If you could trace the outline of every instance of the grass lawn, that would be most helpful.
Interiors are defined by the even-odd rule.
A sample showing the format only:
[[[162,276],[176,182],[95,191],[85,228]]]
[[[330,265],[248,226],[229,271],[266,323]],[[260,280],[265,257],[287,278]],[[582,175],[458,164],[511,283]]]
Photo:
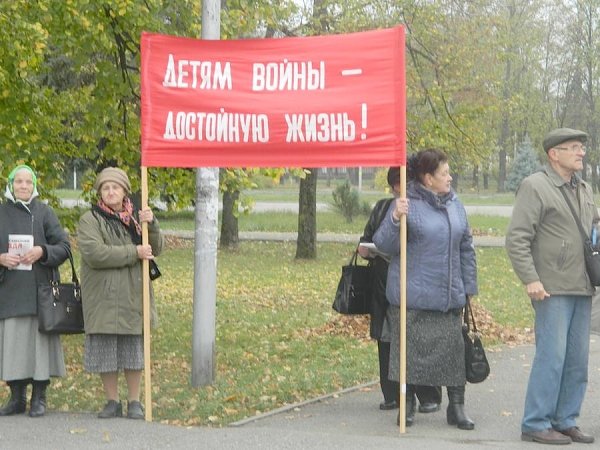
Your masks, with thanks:
[[[181,425],[207,425],[220,426],[278,407],[378,379],[377,345],[367,337],[368,321],[364,316],[341,316],[330,309],[342,264],[347,261],[353,249],[353,244],[319,244],[317,260],[295,260],[295,243],[242,242],[238,251],[218,251],[218,266],[216,330],[216,378],[213,385],[197,389],[190,387],[191,367],[191,342],[193,307],[193,248],[189,245],[172,247],[157,259],[164,276],[154,282],[160,325],[152,334],[153,417],[157,421]],[[532,312],[523,290],[512,271],[503,249],[477,249],[480,292],[474,305],[479,325],[489,346],[505,341],[531,327]],[[82,371],[83,335],[63,337],[68,376],[53,381],[48,393],[49,410],[65,411],[99,411],[105,401],[99,376]],[[8,388],[0,391],[2,402],[7,398]]]
[[[268,189],[256,189],[244,191],[242,195],[247,196],[257,202],[285,202],[298,203],[299,188],[297,184],[292,186],[280,186]],[[484,192],[477,193],[469,190],[465,192],[459,192],[458,195],[463,202],[468,205],[511,205],[514,201],[514,193],[510,192],[506,193]],[[372,203],[388,195],[382,191],[373,189],[366,186],[359,192],[360,200]],[[322,203],[329,203],[333,202],[332,193],[336,185],[332,183],[332,187],[327,187],[321,184],[317,189],[317,202]],[[77,199],[81,198],[82,192],[78,190],[66,189],[58,189],[55,194],[60,198],[71,199]]]
[[[241,214],[238,221],[239,231],[261,231],[284,232],[296,232],[298,228],[298,215],[293,212],[253,212],[249,214]],[[342,233],[362,235],[368,217],[364,215],[357,216],[352,222],[348,223],[336,212],[317,212],[317,232]],[[470,215],[469,220],[474,235],[484,235],[500,236],[504,235],[510,218],[505,217],[481,215]],[[169,213],[158,213],[161,227],[166,230],[181,230],[190,231],[194,230],[195,225],[193,212],[182,212],[177,214]]]

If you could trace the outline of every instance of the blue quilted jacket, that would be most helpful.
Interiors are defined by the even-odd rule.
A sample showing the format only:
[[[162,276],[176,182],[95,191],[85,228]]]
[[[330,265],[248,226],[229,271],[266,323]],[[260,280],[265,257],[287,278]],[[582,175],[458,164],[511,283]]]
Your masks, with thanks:
[[[407,185],[407,196],[410,200],[407,218],[407,309],[446,311],[463,307],[465,303],[465,295],[477,295],[477,273],[474,247],[465,209],[453,191],[441,197],[424,188],[420,183],[413,181]],[[394,223],[392,214],[395,204],[393,203],[388,210],[387,215],[373,237],[373,241],[380,250],[393,255],[388,270],[386,293],[389,304],[400,305],[400,242],[399,223]]]

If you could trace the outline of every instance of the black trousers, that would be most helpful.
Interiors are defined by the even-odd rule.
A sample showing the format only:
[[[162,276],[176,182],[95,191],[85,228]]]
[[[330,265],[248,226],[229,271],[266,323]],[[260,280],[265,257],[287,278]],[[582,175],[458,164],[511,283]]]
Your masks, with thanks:
[[[380,383],[384,401],[388,403],[394,401],[398,401],[399,397],[399,383],[388,379],[390,347],[390,343],[378,340],[379,371],[380,375]],[[437,386],[423,386],[417,385],[415,388],[416,395],[420,403],[441,403],[442,397],[441,387]]]

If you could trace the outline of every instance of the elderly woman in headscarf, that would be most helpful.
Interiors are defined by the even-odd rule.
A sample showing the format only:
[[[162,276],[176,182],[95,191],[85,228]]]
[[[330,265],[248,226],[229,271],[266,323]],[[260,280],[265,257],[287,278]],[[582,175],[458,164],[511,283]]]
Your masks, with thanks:
[[[29,414],[32,418],[44,416],[46,407],[46,390],[51,376],[64,376],[66,372],[60,336],[43,334],[38,331],[37,306],[37,284],[48,283],[52,278],[52,271],[66,260],[70,251],[69,239],[52,209],[38,200],[37,176],[28,165],[19,165],[10,172],[5,193],[6,200],[0,208],[0,378],[6,381],[11,391],[11,398],[0,410],[0,416],[4,416],[25,413],[27,404],[27,386],[32,383],[32,392]]]
[[[107,167],[98,174],[94,185],[99,198],[97,203],[81,217],[78,230],[78,242],[81,255],[81,276],[85,331],[84,367],[88,372],[99,373],[103,384],[106,400],[103,410],[98,414],[99,418],[122,417],[123,410],[118,391],[118,373],[123,370],[128,390],[127,417],[133,419],[144,419],[144,414],[139,400],[141,376],[144,364],[143,345],[142,265],[144,259],[151,260],[162,251],[163,241],[157,221],[149,207],[136,212],[130,199],[131,187],[127,174],[119,168]],[[148,222],[149,245],[142,245],[141,222]]]

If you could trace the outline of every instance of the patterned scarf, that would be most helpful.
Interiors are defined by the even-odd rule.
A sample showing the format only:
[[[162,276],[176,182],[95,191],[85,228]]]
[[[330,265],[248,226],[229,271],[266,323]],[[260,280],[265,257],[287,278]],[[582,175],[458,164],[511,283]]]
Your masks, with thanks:
[[[116,219],[122,223],[131,235],[134,229],[137,236],[141,236],[142,232],[140,225],[133,215],[133,204],[129,198],[125,197],[123,201],[123,209],[119,213],[113,210],[100,199],[96,205],[97,209],[101,212],[108,218]],[[134,237],[132,234],[132,240]]]

